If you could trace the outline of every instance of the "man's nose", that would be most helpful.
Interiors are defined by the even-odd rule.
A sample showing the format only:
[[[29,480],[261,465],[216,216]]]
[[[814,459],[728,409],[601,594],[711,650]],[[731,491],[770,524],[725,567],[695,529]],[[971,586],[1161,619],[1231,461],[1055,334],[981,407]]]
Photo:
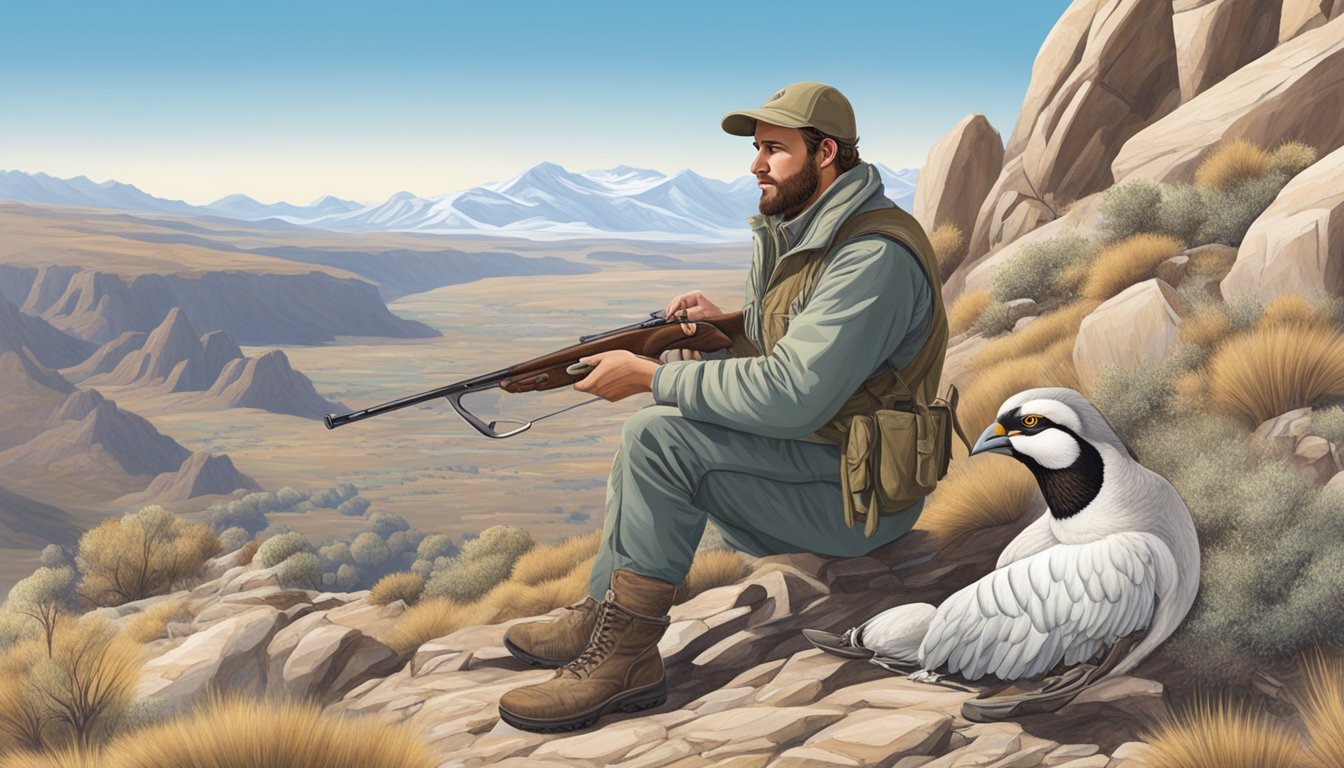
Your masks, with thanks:
[[[751,165],[750,170],[753,175],[759,176],[768,172],[769,166],[765,159],[765,155],[764,151],[758,151]]]

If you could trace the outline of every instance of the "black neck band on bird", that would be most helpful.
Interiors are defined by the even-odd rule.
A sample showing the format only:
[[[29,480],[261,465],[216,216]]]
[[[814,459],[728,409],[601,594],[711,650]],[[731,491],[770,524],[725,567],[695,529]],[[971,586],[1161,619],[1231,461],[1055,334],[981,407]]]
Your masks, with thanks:
[[[1017,456],[1034,474],[1051,514],[1057,519],[1066,519],[1078,513],[1092,502],[1100,492],[1104,474],[1104,468],[1101,455],[1091,443],[1078,437],[1072,430],[1058,425],[1054,427],[1068,433],[1078,442],[1080,454],[1073,464],[1061,469],[1048,469],[1025,453]]]

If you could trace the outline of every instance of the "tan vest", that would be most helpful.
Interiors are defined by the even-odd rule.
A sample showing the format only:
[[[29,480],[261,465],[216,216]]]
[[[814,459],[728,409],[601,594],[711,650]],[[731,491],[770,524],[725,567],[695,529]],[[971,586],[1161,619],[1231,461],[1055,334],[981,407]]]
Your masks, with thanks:
[[[948,340],[948,325],[941,293],[941,282],[935,253],[921,225],[909,214],[898,207],[889,207],[854,215],[843,224],[825,247],[796,253],[781,261],[769,279],[761,308],[764,354],[771,354],[775,345],[787,332],[789,320],[810,298],[831,255],[845,243],[861,236],[874,234],[897,240],[914,254],[930,284],[932,299],[931,320],[927,338],[917,355],[898,373],[888,366],[867,380],[814,435],[828,443],[843,444],[851,416],[868,413],[902,399],[930,403],[936,399]]]

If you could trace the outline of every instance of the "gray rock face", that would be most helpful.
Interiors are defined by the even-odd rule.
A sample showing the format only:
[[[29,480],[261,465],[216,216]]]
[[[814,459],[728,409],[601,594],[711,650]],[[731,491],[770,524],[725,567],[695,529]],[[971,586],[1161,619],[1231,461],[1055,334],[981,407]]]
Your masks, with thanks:
[[[1104,368],[1109,365],[1128,368],[1161,362],[1177,341],[1182,318],[1190,311],[1186,303],[1170,286],[1158,279],[1152,279],[1134,285],[1099,306],[1082,321],[1073,351],[1073,359],[1079,378],[1087,388],[1094,386]]]
[[[1172,23],[1176,46],[1182,102],[1187,101],[1244,65],[1272,49],[1278,42],[1279,24],[1278,13],[1283,0],[1174,0]]]

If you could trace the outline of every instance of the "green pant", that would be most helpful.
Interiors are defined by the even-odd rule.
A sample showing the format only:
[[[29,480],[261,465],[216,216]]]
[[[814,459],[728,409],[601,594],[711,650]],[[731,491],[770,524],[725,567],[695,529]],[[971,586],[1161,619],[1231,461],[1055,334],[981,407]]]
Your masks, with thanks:
[[[626,421],[608,484],[603,539],[590,578],[590,595],[601,601],[609,588],[611,571],[617,567],[676,584],[685,579],[708,519],[712,518],[728,544],[751,556],[798,552],[850,557],[863,555],[894,540],[910,530],[923,507],[923,499],[901,514],[882,518],[873,538],[864,537],[861,523],[850,529],[844,523],[837,447],[828,444],[765,437],[683,417],[677,407],[656,405],[639,410]]]

